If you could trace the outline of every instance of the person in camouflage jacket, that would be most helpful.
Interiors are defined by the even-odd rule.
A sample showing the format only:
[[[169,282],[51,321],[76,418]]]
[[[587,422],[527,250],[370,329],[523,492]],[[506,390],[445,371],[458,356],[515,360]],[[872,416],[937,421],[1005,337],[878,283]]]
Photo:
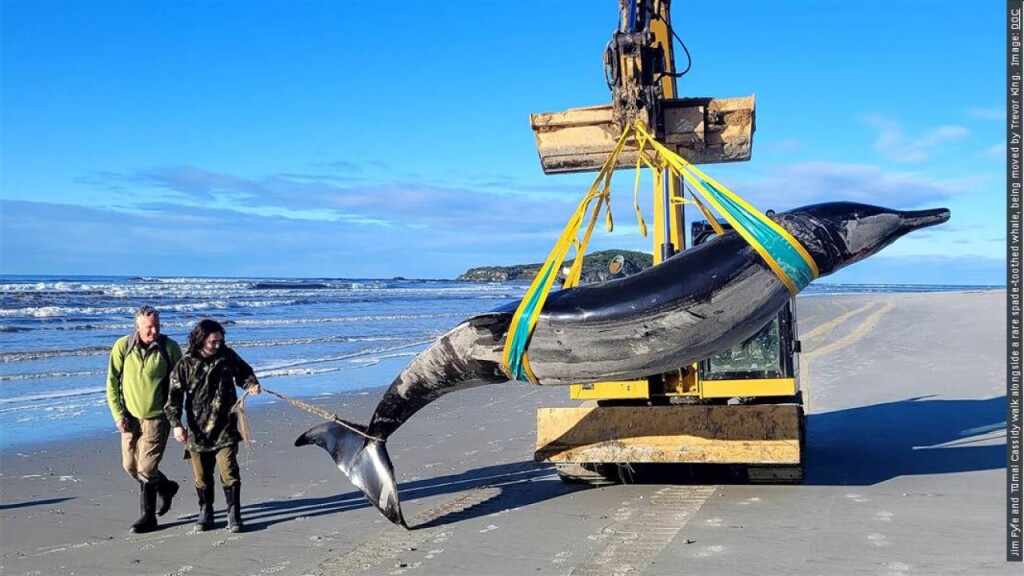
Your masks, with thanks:
[[[225,330],[221,324],[213,320],[206,319],[199,322],[189,335],[187,355],[178,362],[171,374],[168,398],[164,410],[173,430],[174,439],[185,444],[193,467],[195,485],[200,507],[196,527],[200,532],[211,528],[213,523],[214,480],[213,473],[215,464],[219,470],[228,510],[228,530],[234,533],[244,530],[240,515],[240,478],[237,457],[238,444],[242,438],[237,425],[237,417],[232,409],[238,398],[236,386],[247,390],[254,395],[262,391],[253,370],[236,352],[224,344]],[[187,431],[183,425],[183,416],[187,416]]]

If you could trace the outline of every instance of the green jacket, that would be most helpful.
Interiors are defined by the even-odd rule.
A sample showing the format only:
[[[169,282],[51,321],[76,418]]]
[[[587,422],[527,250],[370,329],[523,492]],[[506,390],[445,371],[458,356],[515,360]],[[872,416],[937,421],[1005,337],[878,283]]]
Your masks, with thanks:
[[[175,341],[163,335],[158,338],[163,341],[168,358],[166,360],[155,342],[147,348],[138,340],[137,334],[119,338],[113,346],[110,355],[107,380],[107,402],[115,422],[126,416],[130,416],[140,419],[164,417],[163,409],[167,396],[169,376],[174,364],[183,357],[181,348]]]
[[[230,446],[243,440],[237,426],[237,416],[232,410],[238,398],[236,387],[244,389],[259,383],[251,366],[229,347],[223,345],[214,356],[208,358],[189,355],[177,364],[171,374],[167,404],[164,410],[172,427],[180,427],[187,414],[188,440],[186,448],[193,452],[213,451]]]

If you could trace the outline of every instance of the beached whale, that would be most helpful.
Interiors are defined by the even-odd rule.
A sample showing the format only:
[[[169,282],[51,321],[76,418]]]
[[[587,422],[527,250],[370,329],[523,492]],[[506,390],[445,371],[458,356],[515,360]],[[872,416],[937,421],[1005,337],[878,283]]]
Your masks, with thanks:
[[[543,386],[632,379],[665,372],[719,353],[751,337],[775,316],[792,295],[759,255],[736,232],[728,232],[701,245],[682,252],[653,267],[631,276],[551,293],[535,326],[527,351],[532,372]],[[483,385],[509,382],[500,365],[507,334],[517,303],[465,320],[413,359],[386,391],[368,425],[330,422],[312,428],[296,440],[296,446],[315,444],[327,450],[342,471],[391,522],[405,525],[385,440],[420,409],[446,393]],[[908,232],[947,221],[950,213],[945,209],[902,212],[863,204],[836,202],[803,207],[771,217],[801,243],[813,259],[821,277],[874,254]]]

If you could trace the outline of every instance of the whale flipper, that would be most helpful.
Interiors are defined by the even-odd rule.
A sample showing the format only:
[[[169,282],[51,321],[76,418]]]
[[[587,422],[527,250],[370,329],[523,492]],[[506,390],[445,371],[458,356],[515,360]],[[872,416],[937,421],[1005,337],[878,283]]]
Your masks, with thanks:
[[[384,441],[368,438],[363,434],[334,422],[327,422],[312,428],[296,439],[295,446],[314,445],[320,446],[331,455],[338,467],[391,522],[407,527],[401,509],[392,465]],[[355,429],[365,433],[365,426],[346,423]]]

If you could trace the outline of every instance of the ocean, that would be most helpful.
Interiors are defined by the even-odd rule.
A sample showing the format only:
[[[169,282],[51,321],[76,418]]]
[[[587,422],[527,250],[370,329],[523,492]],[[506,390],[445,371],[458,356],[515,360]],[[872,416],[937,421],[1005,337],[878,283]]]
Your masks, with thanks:
[[[301,398],[347,393],[360,394],[389,384],[414,355],[464,318],[522,298],[526,283],[466,283],[447,280],[196,278],[73,276],[0,276],[0,446],[5,452],[43,442],[114,431],[105,396],[106,367],[111,346],[116,339],[133,331],[132,311],[145,303],[161,310],[162,332],[185,346],[189,330],[202,318],[212,318],[225,325],[227,343],[254,367],[263,385],[280,393]],[[812,284],[800,295],[883,292],[923,292],[1001,288],[986,286],[858,285]],[[251,399],[253,405],[276,400],[265,394]]]

